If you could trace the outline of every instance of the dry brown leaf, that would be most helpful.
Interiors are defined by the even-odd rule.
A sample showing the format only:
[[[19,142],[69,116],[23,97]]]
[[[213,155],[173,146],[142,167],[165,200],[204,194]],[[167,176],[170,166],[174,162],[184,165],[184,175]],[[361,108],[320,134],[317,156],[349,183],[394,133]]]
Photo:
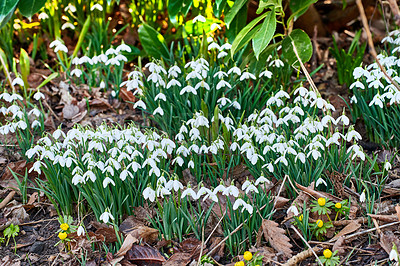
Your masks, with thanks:
[[[125,239],[121,247],[117,253],[116,252],[115,257],[123,256],[132,248],[133,244],[135,244],[138,240],[138,239],[134,237],[130,234],[128,234]]]
[[[382,215],[370,214],[366,214],[369,216],[372,218],[373,218],[380,221],[390,223],[390,222],[394,222],[398,221],[398,217],[395,215]]]
[[[332,238],[332,241],[338,239],[342,236],[344,236],[351,233],[356,231],[357,230],[361,227],[361,224],[355,221],[353,221],[350,223],[341,230],[336,236]]]
[[[388,253],[386,254],[390,254],[391,251],[394,243],[395,244],[398,248],[400,245],[400,240],[396,237],[392,231],[387,231],[385,232],[380,234],[380,243],[379,243],[383,249]]]
[[[191,261],[191,254],[189,253],[180,252],[172,255],[167,261],[162,264],[164,266],[175,266],[179,265],[180,266],[184,266],[188,265]]]
[[[263,220],[262,223],[262,228],[264,235],[265,238],[276,251],[281,252],[288,258],[292,256],[292,249],[291,251],[292,246],[289,242],[290,240],[285,234],[285,230],[279,227],[278,228],[278,223],[275,222],[270,220]]]
[[[156,229],[145,226],[139,226],[135,228],[134,229],[130,234],[134,237],[138,239],[142,239],[144,242],[149,243],[154,243],[158,238],[158,230]]]
[[[345,253],[345,249],[343,247],[344,243],[345,245],[345,240],[344,236],[340,236],[336,241],[332,249],[334,251],[336,251],[337,250],[339,254],[343,254]]]
[[[289,199],[279,196],[277,199],[276,198],[274,195],[271,200],[275,202],[275,200],[276,200],[275,207],[275,208],[279,209],[284,207],[289,201]]]
[[[315,247],[313,247],[312,250],[310,249],[305,250],[297,254],[291,258],[284,264],[282,265],[287,266],[293,266],[297,265],[301,262],[312,256],[313,256],[313,251],[316,252],[318,252],[320,248],[317,246]]]
[[[67,105],[65,105],[62,111],[63,113],[63,118],[66,119],[71,119],[75,116],[79,114],[79,107],[75,105],[69,104]]]
[[[273,261],[277,261],[277,255],[274,249],[270,247],[265,246],[257,248],[255,247],[250,248],[249,251],[254,254],[257,254],[257,256],[263,256],[262,261],[265,263],[269,263]]]
[[[335,202],[341,202],[342,200],[342,199],[325,192],[319,191],[314,190],[309,187],[305,187],[301,185],[296,183],[296,186],[303,191],[308,193],[316,198],[326,198]]]
[[[399,221],[400,221],[400,206],[398,205],[396,205],[395,210],[396,210],[396,214]]]
[[[132,263],[139,265],[160,265],[160,266],[166,261],[164,257],[154,248],[146,246],[133,245],[131,249],[126,253],[125,258],[131,262]]]

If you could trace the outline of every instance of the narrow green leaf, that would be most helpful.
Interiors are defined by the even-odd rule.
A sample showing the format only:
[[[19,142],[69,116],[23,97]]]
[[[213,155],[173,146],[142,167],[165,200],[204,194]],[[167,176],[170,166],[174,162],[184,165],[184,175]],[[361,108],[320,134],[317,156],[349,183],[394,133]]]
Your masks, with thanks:
[[[158,59],[162,57],[167,58],[169,58],[169,52],[164,39],[162,35],[149,25],[145,23],[140,26],[138,31],[140,40],[142,45],[142,46],[147,53],[149,55]]]
[[[225,23],[228,29],[229,29],[230,24],[235,17],[239,11],[247,2],[247,0],[237,0],[239,1],[235,1],[234,5],[232,7],[226,15],[225,18]]]
[[[0,2],[0,29],[7,23],[12,16],[15,9],[16,8],[19,1],[20,0],[3,0],[1,1]]]
[[[20,0],[18,6],[19,9],[22,15],[26,17],[30,18],[42,8],[46,2],[46,0]]]
[[[291,0],[289,4],[289,6],[292,12],[292,15],[289,17],[288,21],[290,21],[293,19],[295,21],[308,10],[309,6],[318,1],[319,0],[301,0],[303,1],[295,0]]]
[[[275,10],[273,7],[272,11],[266,13],[268,14],[265,18],[261,28],[260,29],[255,35],[252,41],[253,45],[253,49],[256,57],[258,61],[260,53],[268,46],[274,35],[276,28],[276,21]]]
[[[242,29],[236,37],[233,43],[232,42],[231,55],[232,59],[234,57],[233,56],[237,50],[238,50],[248,43],[250,40],[257,33],[254,31],[252,31],[256,24],[266,17],[268,14],[267,12],[259,17],[250,22],[249,24]],[[255,28],[259,28],[262,26],[260,25]]]

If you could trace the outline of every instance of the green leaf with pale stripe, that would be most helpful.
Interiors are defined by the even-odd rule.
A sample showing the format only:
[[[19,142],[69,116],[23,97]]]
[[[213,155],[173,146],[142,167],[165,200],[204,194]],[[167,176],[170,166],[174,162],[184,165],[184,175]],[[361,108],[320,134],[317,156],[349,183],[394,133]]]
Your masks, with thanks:
[[[263,23],[261,29],[257,32],[252,40],[253,48],[257,61],[259,58],[259,56],[262,52],[268,45],[272,39],[274,35],[276,28],[276,20],[275,9],[273,8],[274,9],[266,14],[268,14],[265,18]]]

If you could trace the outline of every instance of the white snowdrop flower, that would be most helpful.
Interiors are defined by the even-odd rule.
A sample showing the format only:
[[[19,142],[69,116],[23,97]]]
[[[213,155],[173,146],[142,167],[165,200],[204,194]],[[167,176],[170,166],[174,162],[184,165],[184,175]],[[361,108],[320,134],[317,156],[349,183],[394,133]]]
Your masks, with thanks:
[[[190,168],[194,169],[194,163],[191,159],[188,164],[188,168]]]
[[[229,103],[230,105],[231,101],[231,100],[223,96],[224,97],[219,98],[217,101],[218,105],[219,103],[221,108],[228,104]]]
[[[79,58],[78,64],[83,65],[81,64],[88,63],[91,65],[93,65],[93,63],[94,63],[92,59],[87,56],[82,56],[84,57]]]
[[[197,91],[200,87],[203,88],[207,88],[205,89],[210,90],[210,86],[203,80],[200,81],[200,82],[195,85],[195,90]]]
[[[184,163],[184,159],[183,161],[182,157],[178,156],[174,159],[173,158],[172,164],[175,164],[175,162],[178,163],[179,166],[182,166]]]
[[[383,108],[383,102],[381,97],[379,93],[375,95],[373,99],[369,104],[369,106],[376,105],[377,105],[381,108]]]
[[[68,53],[68,48],[62,43],[58,40],[56,40],[52,42],[49,47],[52,48],[54,47],[54,52],[57,53],[58,51],[62,51],[66,53]]]
[[[230,187],[225,188],[225,189],[222,194],[227,196],[231,195],[235,197],[236,199],[239,195],[239,191],[237,187],[233,185],[228,186]]]
[[[248,72],[244,72],[241,74],[240,81],[243,81],[245,79],[250,79],[250,78],[254,80],[256,80],[256,78],[254,74]]]
[[[322,180],[321,176],[316,182],[315,186],[317,187],[321,184],[323,184],[326,188],[327,184],[323,178]]]
[[[49,16],[44,12],[43,12],[39,14],[38,19],[41,20],[45,20],[49,18]]]
[[[209,36],[207,38],[207,42],[210,43],[214,41],[213,37]]]
[[[133,107],[134,107],[135,110],[137,108],[140,107],[145,110],[146,108],[146,104],[141,100],[140,100],[136,102]]]
[[[256,180],[255,185],[258,186],[260,184],[266,183],[267,184],[271,184],[271,181],[266,178],[262,175]]]
[[[77,11],[75,6],[73,6],[70,2],[64,9],[65,12],[70,11],[73,13],[75,13]]]
[[[363,203],[364,202],[365,202],[366,197],[365,193],[365,189],[360,196],[359,201]]]
[[[346,126],[350,124],[350,122],[349,118],[345,115],[344,114],[342,115],[336,119],[335,124],[337,124],[341,121],[343,124],[344,125]]]
[[[218,49],[219,51],[220,47],[216,42],[213,42],[208,45],[208,50],[214,49]]]
[[[112,58],[108,59],[106,63],[104,64],[106,65],[111,65],[109,64],[114,65],[120,66],[120,61],[116,58]]]
[[[275,162],[275,164],[282,163],[286,166],[288,166],[288,162],[284,155],[281,156],[275,160],[274,164]]]
[[[101,88],[99,89],[103,89],[107,86],[106,85],[104,81],[101,81],[99,87]]]
[[[79,64],[79,59],[80,58],[76,57],[72,59],[71,63],[74,65],[79,65],[80,63]]]
[[[220,48],[220,50],[230,50],[232,46],[230,43],[227,43],[223,44]]]
[[[236,100],[232,102],[231,105],[232,106],[236,109],[240,110],[241,108],[241,106]]]
[[[129,46],[123,43],[119,45],[116,49],[116,50],[118,53],[122,52],[126,52],[130,53],[132,50]]]
[[[163,116],[164,115],[164,111],[163,110],[160,106],[158,107],[153,111],[153,115],[160,114],[160,116]]]
[[[80,183],[85,184],[85,179],[79,174],[75,174],[72,179],[72,183],[75,185],[78,185]]]
[[[392,167],[391,163],[388,161],[386,161],[384,165],[384,169],[387,171],[391,169]]]
[[[297,94],[303,97],[305,97],[308,92],[309,91],[305,88],[301,86],[302,87],[297,88],[294,92],[294,94],[298,95]]]
[[[27,125],[25,121],[21,120],[19,121],[16,123],[15,122],[15,126],[23,130],[25,130],[27,127]]]
[[[397,263],[399,256],[395,248],[393,247],[389,255],[389,259],[392,261],[396,261]]]
[[[231,87],[231,85],[227,82],[224,80],[220,80],[217,85],[216,88],[216,90],[218,90],[224,87],[232,88]]]
[[[243,199],[240,198],[236,199],[236,200],[233,206],[233,210],[236,210],[240,207],[245,205],[246,204],[247,204]]]
[[[146,200],[148,199],[152,202],[154,202],[156,197],[156,193],[149,185],[143,192],[143,196]]]
[[[365,75],[366,70],[365,70],[361,67],[356,67],[353,71],[353,75],[354,79],[358,79],[364,75]]]
[[[228,77],[228,74],[223,71],[219,70],[221,71],[216,72],[213,77],[215,78],[216,77],[220,78],[218,79],[223,79],[223,77]]]
[[[115,183],[111,178],[107,177],[103,180],[103,188],[105,188],[111,183],[114,187],[115,185]],[[109,165],[107,168],[110,167]]]
[[[275,67],[279,68],[284,66],[284,63],[279,59],[277,59],[272,61],[269,63],[269,67],[270,66],[274,65]]]
[[[54,131],[52,135],[55,140],[56,138],[56,140],[60,138],[62,136],[64,138],[66,137],[65,133],[60,129],[58,129]]]
[[[121,61],[127,62],[128,61],[127,57],[123,56],[125,55],[119,54],[113,59],[120,61]]]
[[[264,76],[268,78],[272,78],[272,72],[271,72],[266,69],[266,70],[262,72],[259,74],[259,78],[263,77]]]
[[[296,206],[293,205],[289,207],[287,211],[287,214],[291,213],[289,212],[293,213],[294,216],[298,216],[299,214],[299,212]]]
[[[204,23],[206,22],[206,18],[204,16],[200,15],[196,16],[194,19],[193,17],[193,21],[192,19],[193,23],[197,23],[198,21]]]
[[[229,70],[227,73],[229,75],[232,73],[234,73],[238,75],[239,76],[241,76],[241,72],[240,68],[239,68],[235,66],[230,69]]]
[[[97,9],[97,10],[101,12],[102,10],[103,12],[103,7],[99,4],[97,3],[93,5],[90,10],[93,11]]]
[[[170,180],[166,183],[165,188],[169,190],[174,189],[175,193],[176,192],[180,189],[182,190],[183,189],[183,185],[179,180],[175,179],[171,180]]]
[[[166,87],[168,89],[173,86],[177,86],[181,87],[181,83],[175,79],[171,79],[168,83]]]
[[[245,193],[248,194],[251,192],[259,193],[257,188],[252,184],[251,184],[246,188]]]
[[[357,80],[357,81],[354,82],[350,87],[350,89],[356,88],[365,89],[365,87],[361,82]]]
[[[220,51],[218,54],[217,58],[219,59],[222,58],[226,57],[228,54],[228,53],[224,51]]]
[[[45,99],[45,95],[38,90],[33,96],[34,99],[38,101],[41,99]]]
[[[73,30],[75,29],[75,27],[72,23],[68,22],[64,23],[61,27],[61,30],[65,30],[65,29],[69,28]]]
[[[24,83],[22,79],[23,78],[18,77],[14,79],[12,83],[13,86],[18,85],[22,87],[24,87]]]
[[[347,142],[349,142],[354,139],[356,141],[357,141],[362,139],[361,135],[355,130],[353,129],[355,128],[352,128],[346,133],[345,138]]]
[[[82,71],[79,69],[75,69],[70,72],[71,76],[75,76],[74,75],[79,78],[82,74]]]
[[[41,172],[41,166],[45,166],[44,167],[46,166],[40,161],[36,161],[32,166],[29,171],[30,174],[33,171],[37,172],[40,176]]]
[[[107,224],[109,221],[110,220],[114,220],[114,218],[112,214],[108,211],[108,209],[106,209],[106,211],[100,215],[102,216],[99,217],[99,221],[100,220]]]
[[[356,105],[358,101],[355,95],[353,95],[350,99],[350,103],[355,103]]]
[[[210,30],[212,31],[217,30],[215,29],[221,30],[221,26],[219,24],[215,23],[213,23],[212,25],[211,23]]]
[[[31,125],[31,128],[34,129],[36,127],[40,126],[41,124],[38,120],[34,120]]]
[[[164,187],[160,185],[160,186],[157,187],[156,193],[157,197],[165,198],[164,197],[165,195],[169,195],[172,193],[169,190]]]
[[[105,54],[106,56],[113,55],[118,55],[119,54],[114,48],[110,47],[106,52]]]
[[[181,199],[186,198],[184,197],[190,196],[195,200],[197,200],[198,199],[197,194],[194,190],[190,188],[190,186],[185,190],[184,190],[181,196]]]
[[[197,95],[197,93],[196,89],[189,85],[187,85],[187,86],[183,88],[180,92],[180,95],[182,95],[187,92],[188,94],[189,92],[195,94],[193,95]]]
[[[80,236],[84,236],[85,235],[85,231],[83,226],[81,225],[80,225],[77,230],[77,235]]]

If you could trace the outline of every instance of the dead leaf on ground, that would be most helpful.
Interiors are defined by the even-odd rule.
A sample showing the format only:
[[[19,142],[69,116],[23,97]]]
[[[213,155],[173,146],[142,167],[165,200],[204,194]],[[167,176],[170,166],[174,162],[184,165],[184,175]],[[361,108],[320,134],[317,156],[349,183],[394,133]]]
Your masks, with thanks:
[[[69,119],[69,120],[74,118],[75,116],[79,114],[79,107],[75,105],[69,104],[68,104],[64,106],[62,111],[63,113],[63,118],[65,119]]]
[[[124,256],[132,247],[137,241],[138,243],[138,239],[134,237],[130,234],[128,234],[125,239],[121,247],[117,253],[116,252],[115,257]]]
[[[154,248],[146,246],[133,245],[131,249],[126,253],[125,258],[132,263],[133,263],[139,266],[144,265],[152,265],[156,266],[160,265],[160,266],[166,261],[164,257]]]
[[[357,230],[361,227],[361,224],[355,221],[353,221],[346,226],[336,235],[332,239],[332,241],[338,239],[342,236],[344,236],[351,233],[356,231]]]
[[[263,231],[264,235],[265,238],[276,251],[281,252],[285,255],[283,256],[290,258],[292,255],[292,249],[291,251],[292,245],[288,242],[290,242],[290,240],[285,234],[285,230],[279,227],[278,223],[275,222],[270,220],[264,220],[262,221],[261,230]]]
[[[345,249],[343,247],[344,243],[345,245],[345,240],[344,236],[340,236],[336,241],[332,249],[332,251],[336,251],[337,250],[339,254],[343,254],[345,253]]]
[[[386,215],[370,214],[369,213],[366,215],[370,216],[370,217],[380,221],[389,223],[391,222],[395,222],[399,220],[397,216],[398,215]]]
[[[269,263],[273,261],[277,261],[277,255],[276,251],[272,248],[270,247],[264,246],[262,247],[252,247],[248,250],[252,253],[255,254],[257,254],[257,256],[263,256],[262,261],[265,263]]]
[[[180,266],[184,266],[188,265],[191,261],[191,254],[189,253],[179,252],[174,254],[168,259],[168,260],[161,265],[166,266],[174,266],[178,265]]]
[[[224,257],[225,243],[222,243],[218,248],[213,251],[210,255],[214,260],[218,261],[222,258]],[[210,239],[211,245],[209,246],[209,250],[213,250],[223,239],[220,237],[213,237]]]
[[[380,246],[388,253],[386,254],[390,254],[391,251],[394,243],[398,247],[400,247],[400,240],[394,234],[394,232],[390,231],[385,231],[387,232],[382,232],[380,235]]]
[[[309,187],[305,187],[301,185],[296,183],[296,186],[303,191],[308,193],[314,197],[318,199],[319,198],[326,198],[332,201],[337,202],[341,202],[342,200],[341,198],[337,197],[325,192],[321,191],[317,191]]]

